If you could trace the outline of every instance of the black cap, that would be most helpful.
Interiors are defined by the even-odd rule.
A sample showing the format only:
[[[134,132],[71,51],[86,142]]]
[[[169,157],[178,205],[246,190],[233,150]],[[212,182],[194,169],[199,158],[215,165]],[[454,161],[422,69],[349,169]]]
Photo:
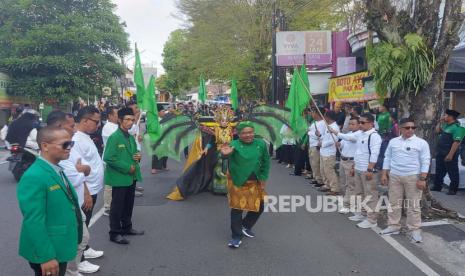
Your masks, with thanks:
[[[125,116],[130,115],[134,115],[134,113],[132,109],[130,108],[123,108],[119,110],[118,111],[118,118],[123,119],[124,117]]]
[[[460,114],[460,113],[454,110],[448,109],[446,109],[445,114],[452,116],[455,118],[457,118]]]

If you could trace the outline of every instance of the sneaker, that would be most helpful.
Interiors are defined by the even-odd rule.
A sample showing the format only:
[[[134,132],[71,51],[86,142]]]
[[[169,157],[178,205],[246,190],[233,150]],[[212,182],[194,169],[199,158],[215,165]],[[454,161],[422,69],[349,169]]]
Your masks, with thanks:
[[[346,207],[341,207],[343,208],[339,209],[338,213],[343,214],[348,214],[350,211],[350,209]]]
[[[400,233],[400,229],[397,227],[392,226],[388,226],[388,227],[379,232],[379,234],[384,235],[396,235]]]
[[[251,230],[244,227],[242,229],[242,233],[246,236],[250,238],[254,238],[255,236],[255,235]]]
[[[411,231],[410,236],[411,240],[417,243],[421,243],[422,241],[422,233],[420,229],[415,230]]]
[[[349,220],[354,221],[363,221],[367,218],[366,217],[360,214],[355,214],[354,216],[348,217]]]
[[[89,274],[97,272],[101,266],[95,265],[87,261],[82,261],[78,266],[78,270],[80,273]]]
[[[143,193],[138,191],[135,191],[135,197],[142,197],[143,195]]]
[[[85,250],[83,254],[85,259],[93,259],[102,257],[104,255],[104,251],[97,251],[91,248]]]
[[[291,164],[287,164],[286,168],[291,168]]]
[[[144,190],[144,188],[140,186],[136,186],[135,190],[138,191],[143,192]]]
[[[109,210],[104,210],[103,213],[104,216],[109,216],[110,215]]]
[[[231,248],[239,248],[239,247],[242,242],[240,239],[233,239],[229,241],[228,246]]]
[[[372,228],[377,226],[377,223],[373,223],[369,222],[366,218],[365,220],[357,224],[357,227],[364,229],[367,229]]]

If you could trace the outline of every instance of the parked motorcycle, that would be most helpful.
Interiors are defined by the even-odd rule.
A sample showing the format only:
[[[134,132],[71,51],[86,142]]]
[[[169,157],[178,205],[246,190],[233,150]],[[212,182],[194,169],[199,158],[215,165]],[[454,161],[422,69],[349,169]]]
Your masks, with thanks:
[[[11,156],[6,159],[9,161],[9,169],[12,173],[16,181],[18,182],[24,173],[32,164],[35,161],[38,154],[37,152],[33,150],[28,148],[24,148],[16,144],[12,144],[10,150]]]

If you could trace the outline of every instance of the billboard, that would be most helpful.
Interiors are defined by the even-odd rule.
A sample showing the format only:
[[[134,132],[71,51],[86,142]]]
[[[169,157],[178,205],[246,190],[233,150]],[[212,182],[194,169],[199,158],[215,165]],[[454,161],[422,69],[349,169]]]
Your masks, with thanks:
[[[356,102],[374,100],[379,98],[377,94],[374,86],[374,82],[366,82],[364,87],[363,80],[364,78],[368,77],[368,71],[360,72],[342,76],[329,79],[329,102]]]
[[[276,57],[278,66],[289,66],[300,65],[304,63],[304,56],[306,65],[327,65],[332,63],[332,50],[331,31],[306,31],[304,32],[278,32],[276,35]]]

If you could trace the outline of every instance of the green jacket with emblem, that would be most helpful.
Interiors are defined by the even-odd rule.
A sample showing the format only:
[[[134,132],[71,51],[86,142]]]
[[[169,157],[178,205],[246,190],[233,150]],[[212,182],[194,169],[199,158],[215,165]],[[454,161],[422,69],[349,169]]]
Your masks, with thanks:
[[[61,176],[48,164],[42,159],[38,158],[24,174],[21,179],[17,187],[17,197],[19,202],[19,206],[23,215],[23,219],[19,242],[19,254],[30,262],[40,264],[55,259],[59,262],[67,262],[72,260],[76,257],[78,244],[82,241],[82,220],[76,193],[72,185],[69,185],[69,192]]]
[[[126,187],[133,184],[134,180],[141,181],[141,173],[139,163],[133,160],[133,155],[138,152],[136,142],[132,135],[126,136],[119,127],[108,139],[105,149],[103,159],[106,164],[104,178],[106,186],[107,185],[115,187]],[[135,167],[135,173],[130,175],[130,169],[133,164]]]

